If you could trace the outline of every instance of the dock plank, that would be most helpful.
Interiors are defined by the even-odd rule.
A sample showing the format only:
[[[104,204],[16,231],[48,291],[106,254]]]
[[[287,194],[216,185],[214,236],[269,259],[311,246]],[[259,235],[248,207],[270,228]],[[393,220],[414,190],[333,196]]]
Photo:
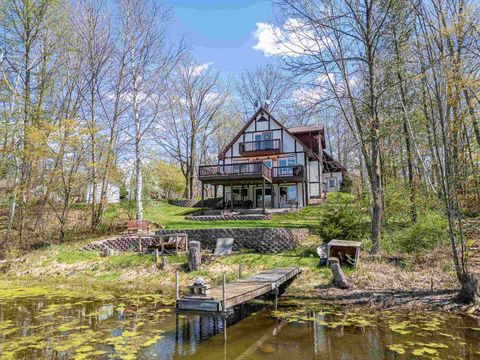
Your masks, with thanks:
[[[299,268],[287,268],[285,269],[277,269],[265,271],[252,276],[229,283],[225,285],[225,308],[223,305],[223,291],[221,286],[213,287],[208,291],[206,296],[192,295],[186,295],[177,300],[177,308],[181,310],[189,310],[215,312],[224,311],[230,308],[256,298],[267,294],[276,289],[291,279],[297,276],[301,271]]]

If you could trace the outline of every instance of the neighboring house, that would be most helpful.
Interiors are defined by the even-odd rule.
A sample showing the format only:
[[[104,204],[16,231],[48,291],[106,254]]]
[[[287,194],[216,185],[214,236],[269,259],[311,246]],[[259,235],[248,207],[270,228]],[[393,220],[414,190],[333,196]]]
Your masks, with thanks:
[[[339,191],[345,174],[347,170],[340,164],[330,155],[324,151],[323,154],[323,172],[322,176],[323,182],[323,192],[330,192]]]
[[[113,182],[109,182],[107,189],[107,203],[120,203],[120,184]],[[93,188],[92,184],[87,186],[85,194],[85,203],[91,203],[93,198]],[[101,194],[102,188],[102,183],[98,183],[96,187],[95,196],[96,202],[99,202]]]
[[[202,184],[202,197],[204,193],[204,184],[213,184],[217,193],[217,185],[222,185],[224,205],[231,207],[275,208],[290,207],[296,206],[301,207],[308,205],[309,199],[321,197],[324,192],[324,182],[328,191],[338,191],[346,170],[329,155],[324,152],[325,145],[324,126],[305,126],[286,128],[276,120],[266,109],[260,108],[219,155],[219,161],[218,165],[200,166],[199,171],[199,179]]]
[[[9,193],[12,191],[15,186],[15,180],[10,178],[11,179],[7,178],[8,179],[0,179],[0,197],[4,197]]]

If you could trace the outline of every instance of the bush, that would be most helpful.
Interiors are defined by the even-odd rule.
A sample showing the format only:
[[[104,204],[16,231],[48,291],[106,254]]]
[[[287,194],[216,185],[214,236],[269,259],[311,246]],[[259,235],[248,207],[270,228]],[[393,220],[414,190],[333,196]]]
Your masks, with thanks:
[[[349,193],[351,192],[353,184],[352,178],[347,175],[345,175],[341,184],[340,188],[340,192]]]
[[[351,195],[339,193],[330,193],[326,204],[323,209],[320,220],[319,234],[325,242],[335,239],[358,241],[362,240],[367,236],[368,230],[368,222],[365,221],[367,215],[355,201]]]
[[[417,222],[408,227],[404,228],[393,235],[392,242],[397,251],[411,253],[434,248],[439,243],[447,239],[447,219],[439,213],[431,211],[426,213],[418,218]]]

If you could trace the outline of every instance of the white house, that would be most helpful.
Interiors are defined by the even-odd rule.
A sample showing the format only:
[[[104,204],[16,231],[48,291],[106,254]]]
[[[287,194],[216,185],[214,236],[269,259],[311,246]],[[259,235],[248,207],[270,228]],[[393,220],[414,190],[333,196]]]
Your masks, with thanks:
[[[321,197],[324,192],[339,190],[346,169],[325,152],[325,136],[323,126],[316,125],[286,128],[280,123],[264,108],[260,108],[219,155],[218,165],[200,166],[199,173],[203,194],[204,184],[211,184],[215,186],[215,193],[218,185],[222,185],[224,207],[278,208],[296,206],[301,207],[308,205],[309,199]]]
[[[108,185],[107,190],[106,198],[108,203],[120,203],[120,185],[111,181]],[[93,198],[93,184],[89,184],[86,189],[85,196],[85,203],[91,203]],[[96,202],[100,201],[100,199],[102,188],[102,183],[97,183],[96,187],[95,196]]]

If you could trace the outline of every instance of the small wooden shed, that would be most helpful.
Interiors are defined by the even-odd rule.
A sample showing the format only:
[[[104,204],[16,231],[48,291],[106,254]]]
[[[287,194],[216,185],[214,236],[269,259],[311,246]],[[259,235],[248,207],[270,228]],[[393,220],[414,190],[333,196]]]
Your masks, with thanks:
[[[360,251],[362,243],[357,241],[335,240],[331,240],[327,245],[327,259],[334,257],[338,259],[341,265],[347,264],[352,265],[356,268],[358,266]]]

